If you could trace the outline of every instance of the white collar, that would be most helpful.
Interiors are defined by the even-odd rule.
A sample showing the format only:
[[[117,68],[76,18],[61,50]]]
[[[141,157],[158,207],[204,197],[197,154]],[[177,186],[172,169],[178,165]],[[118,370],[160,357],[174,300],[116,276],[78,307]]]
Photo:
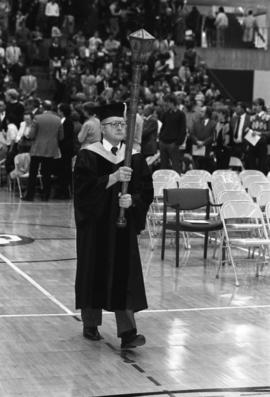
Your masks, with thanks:
[[[111,151],[112,147],[116,147],[118,148],[118,152],[121,146],[121,141],[118,145],[114,146],[108,141],[104,138],[103,137],[103,141],[102,143],[104,147],[107,151]]]
[[[265,112],[264,111],[260,111],[262,112],[258,113],[258,116],[261,117],[263,116]]]
[[[86,145],[81,147],[81,150],[84,149],[91,151],[95,153],[96,153],[110,162],[114,164],[117,164],[121,162],[125,159],[125,148],[126,148],[125,144],[122,144],[116,155],[112,154],[110,150],[109,151],[105,149],[104,145],[100,142],[96,142],[96,143]],[[132,154],[138,153],[137,152],[137,151],[133,149]]]

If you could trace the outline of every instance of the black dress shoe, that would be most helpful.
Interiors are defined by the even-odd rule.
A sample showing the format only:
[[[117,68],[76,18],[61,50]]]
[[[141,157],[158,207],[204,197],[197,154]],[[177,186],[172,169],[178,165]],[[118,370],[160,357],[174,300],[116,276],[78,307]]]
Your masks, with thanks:
[[[97,327],[84,327],[83,330],[83,335],[84,337],[93,341],[98,341],[102,339],[103,339],[99,332]]]
[[[134,334],[128,337],[122,337],[121,349],[128,349],[133,348],[144,345],[146,342],[144,335],[140,334]]]

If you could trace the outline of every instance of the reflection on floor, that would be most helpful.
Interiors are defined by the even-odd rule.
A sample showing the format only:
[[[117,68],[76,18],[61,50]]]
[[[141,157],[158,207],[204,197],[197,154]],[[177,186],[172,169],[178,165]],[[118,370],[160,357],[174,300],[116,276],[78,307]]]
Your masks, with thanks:
[[[191,250],[180,249],[181,263],[179,268],[175,269],[175,248],[169,241],[164,262],[160,261],[160,241],[156,243],[155,248],[152,252],[146,232],[140,239],[140,245],[149,309],[136,315],[139,331],[145,334],[148,343],[142,348],[121,352],[113,314],[105,312],[100,331],[104,338],[101,342],[91,342],[82,338],[80,315],[74,311],[74,279],[76,262],[75,245],[75,232],[72,202],[25,203],[1,189],[0,198],[0,319],[0,397],[83,397],[113,395],[148,396],[212,396],[270,396],[270,276],[268,266],[259,278],[255,277],[254,265],[242,265],[239,271],[240,287],[235,287],[233,271],[229,265],[222,270],[220,279],[215,279],[216,263],[209,248],[209,261],[204,263],[202,259],[202,238],[191,238]],[[35,239],[25,244],[16,244],[16,235]]]

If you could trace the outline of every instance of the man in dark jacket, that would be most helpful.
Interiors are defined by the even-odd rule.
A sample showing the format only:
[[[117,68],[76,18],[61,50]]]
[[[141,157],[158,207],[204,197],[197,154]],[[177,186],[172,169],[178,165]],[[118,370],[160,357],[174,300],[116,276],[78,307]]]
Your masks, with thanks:
[[[167,169],[171,168],[180,174],[182,170],[181,163],[181,154],[179,148],[184,142],[186,137],[186,118],[184,112],[179,110],[177,107],[177,100],[175,96],[171,94],[165,97],[165,103],[168,110],[166,110],[161,120],[163,124],[162,125],[159,137],[160,158],[161,162],[161,169]]]
[[[141,142],[142,152],[145,157],[152,156],[157,152],[157,142],[158,124],[157,120],[153,115],[154,108],[153,105],[147,104],[144,108],[144,117],[142,135],[142,144]]]
[[[74,172],[74,196],[75,218],[77,230],[77,266],[75,290],[76,294],[76,308],[81,310],[83,325],[83,336],[91,340],[101,340],[98,328],[102,321],[102,309],[115,312],[117,327],[117,334],[122,339],[121,348],[131,348],[145,344],[145,336],[137,334],[137,329],[133,313],[145,309],[147,305],[142,270],[137,239],[137,234],[144,229],[147,211],[153,198],[153,191],[152,178],[143,155],[139,153],[133,153],[131,167],[123,166],[125,147],[122,143],[125,137],[126,126],[123,118],[124,104],[110,104],[96,109],[94,113],[100,118],[103,137],[103,143],[97,142],[84,147],[78,154]],[[119,213],[119,206],[126,209],[127,226],[123,228],[116,227]],[[128,194],[119,197],[121,189],[121,182],[129,182]]]
[[[74,127],[73,122],[71,116],[71,109],[69,104],[63,103],[58,104],[58,113],[61,119],[61,123],[63,127],[63,140],[60,141],[59,145],[61,153],[61,156],[59,168],[59,177],[60,189],[58,193],[55,198],[64,199],[68,199],[71,197],[72,187],[72,159],[75,150],[74,145],[75,140],[74,137]]]

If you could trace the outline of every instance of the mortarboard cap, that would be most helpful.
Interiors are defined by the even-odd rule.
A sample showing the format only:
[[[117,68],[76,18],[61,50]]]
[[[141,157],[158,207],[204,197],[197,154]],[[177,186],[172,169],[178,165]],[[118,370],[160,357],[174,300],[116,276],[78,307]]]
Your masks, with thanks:
[[[124,117],[124,113],[125,107],[124,103],[122,103],[118,102],[120,103],[115,103],[103,105],[98,107],[95,107],[93,110],[94,114],[99,118],[101,122],[111,117]]]

